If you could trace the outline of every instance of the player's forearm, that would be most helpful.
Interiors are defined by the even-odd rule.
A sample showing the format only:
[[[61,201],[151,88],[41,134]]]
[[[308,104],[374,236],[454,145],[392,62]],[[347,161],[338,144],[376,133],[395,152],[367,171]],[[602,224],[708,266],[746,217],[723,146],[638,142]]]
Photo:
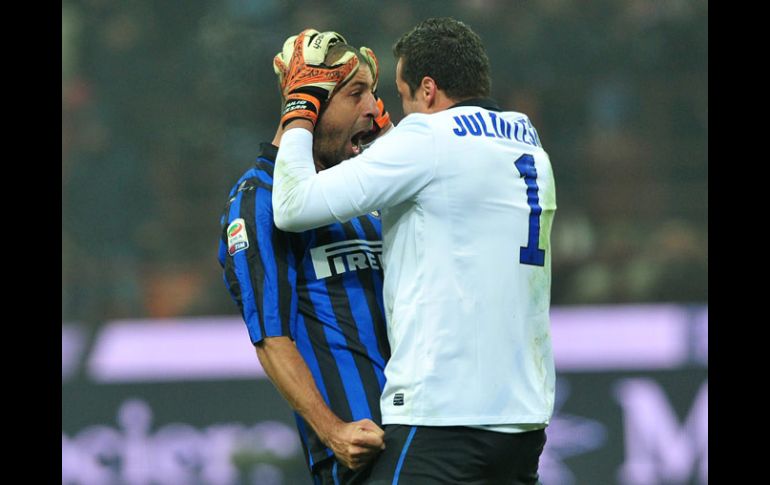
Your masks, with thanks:
[[[281,394],[295,411],[297,411],[316,432],[324,443],[328,443],[334,427],[343,423],[329,408],[321,395],[307,366],[292,341],[286,337],[274,337],[265,339],[256,346],[258,357],[266,373]]]
[[[275,226],[285,231],[298,232],[337,222],[321,193],[320,183],[317,179],[312,152],[313,137],[306,129],[294,129],[294,125],[301,125],[303,119],[291,123],[283,135],[276,159],[272,200]]]

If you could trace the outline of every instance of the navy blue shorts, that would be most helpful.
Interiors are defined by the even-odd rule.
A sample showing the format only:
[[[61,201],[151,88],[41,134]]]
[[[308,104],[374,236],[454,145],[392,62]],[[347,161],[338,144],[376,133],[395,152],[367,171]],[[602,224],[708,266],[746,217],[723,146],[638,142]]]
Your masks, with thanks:
[[[363,484],[380,485],[485,484],[538,485],[538,470],[539,458],[545,446],[546,436],[544,429],[520,433],[503,433],[460,426],[443,427],[429,426],[388,425],[384,427],[386,449],[377,457]]]
[[[366,466],[360,468],[354,471],[347,468],[332,457],[319,463],[314,467],[313,476],[313,485],[361,485],[369,475],[372,466],[371,462]]]

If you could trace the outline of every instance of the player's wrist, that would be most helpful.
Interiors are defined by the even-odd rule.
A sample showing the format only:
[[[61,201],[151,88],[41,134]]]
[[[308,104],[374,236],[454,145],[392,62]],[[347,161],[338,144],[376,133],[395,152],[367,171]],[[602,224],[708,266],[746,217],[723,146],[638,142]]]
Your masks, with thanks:
[[[309,119],[301,117],[297,117],[286,120],[282,128],[284,133],[290,129],[299,128],[303,128],[312,133],[314,132],[314,125]]]
[[[311,128],[315,126],[321,109],[322,100],[314,93],[306,92],[295,92],[288,94],[284,103],[281,116],[281,126],[286,129],[292,121],[305,120],[311,124]]]
[[[335,415],[329,417],[318,424],[315,430],[320,440],[328,447],[334,449],[340,441],[340,435],[343,430],[346,423],[341,420]]]

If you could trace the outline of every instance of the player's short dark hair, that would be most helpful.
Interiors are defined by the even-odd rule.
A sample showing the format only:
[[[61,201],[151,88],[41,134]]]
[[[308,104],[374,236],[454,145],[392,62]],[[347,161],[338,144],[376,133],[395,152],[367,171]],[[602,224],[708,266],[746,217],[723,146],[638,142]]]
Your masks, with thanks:
[[[367,66],[366,60],[357,48],[345,43],[339,42],[329,47],[329,48],[325,56],[324,61],[327,64],[331,64],[341,58],[344,53],[349,52],[355,53],[359,60],[359,65]]]
[[[338,42],[329,47],[324,59],[325,64],[331,64],[339,59],[344,53],[349,52],[353,52],[359,55],[358,51],[352,46],[343,42]]]
[[[402,59],[401,76],[409,87],[412,97],[425,76],[430,76],[447,96],[458,101],[478,97],[489,97],[491,88],[489,60],[480,37],[467,25],[450,17],[426,19],[402,36],[394,45],[393,50],[396,59]]]

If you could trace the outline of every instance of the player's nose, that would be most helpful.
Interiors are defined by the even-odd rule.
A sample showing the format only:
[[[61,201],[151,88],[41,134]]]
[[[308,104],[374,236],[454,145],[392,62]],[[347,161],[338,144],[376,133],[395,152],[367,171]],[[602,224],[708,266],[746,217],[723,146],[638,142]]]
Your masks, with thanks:
[[[379,113],[379,109],[375,98],[373,93],[371,91],[365,95],[364,104],[364,109],[363,116],[372,118],[376,118]]]

